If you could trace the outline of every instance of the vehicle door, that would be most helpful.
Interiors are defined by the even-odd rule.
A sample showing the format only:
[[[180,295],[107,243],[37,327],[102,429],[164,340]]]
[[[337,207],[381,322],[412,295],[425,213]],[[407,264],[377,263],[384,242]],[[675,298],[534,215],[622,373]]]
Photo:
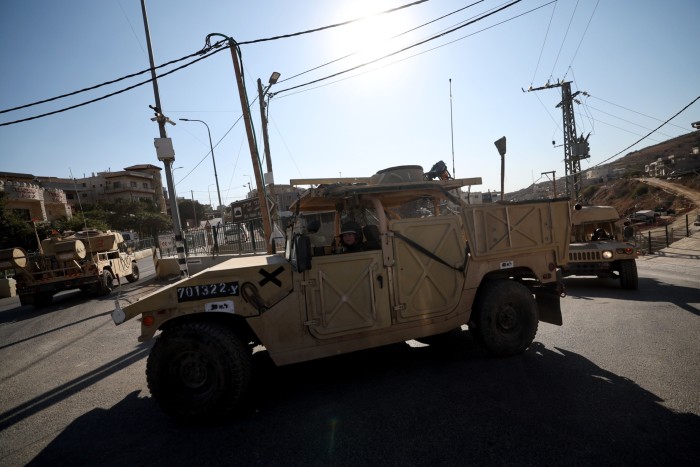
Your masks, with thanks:
[[[466,252],[466,242],[461,232],[460,219],[456,216],[447,215],[418,219],[391,220],[388,227],[393,233],[396,280],[394,282],[396,289],[395,319],[397,323],[406,322],[446,315],[452,312],[459,301],[466,276],[460,269],[465,266]]]
[[[331,338],[379,329],[390,326],[389,295],[385,271],[383,267],[381,250],[377,250],[313,257],[311,267],[304,272],[304,286],[308,320],[307,324],[312,335],[318,338]]]

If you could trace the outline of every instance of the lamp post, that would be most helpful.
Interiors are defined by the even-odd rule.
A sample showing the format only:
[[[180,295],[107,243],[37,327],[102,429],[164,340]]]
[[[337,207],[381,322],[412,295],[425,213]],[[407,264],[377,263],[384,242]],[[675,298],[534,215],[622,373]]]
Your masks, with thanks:
[[[209,184],[207,188],[208,190],[209,200],[209,204],[211,208],[212,206],[212,212],[213,214],[213,210],[211,198],[210,187],[216,185],[214,184]]]
[[[251,183],[252,185],[252,179],[250,175],[242,175],[249,178],[249,181],[247,183],[249,191],[249,194],[252,193],[252,188]],[[245,185],[244,186],[245,188]]]
[[[206,122],[202,121],[203,120],[194,119],[180,118],[179,120],[183,121],[194,122],[199,122],[204,124],[207,128],[210,145],[210,150],[212,157],[215,179],[217,189],[218,201],[218,209],[222,209],[221,216],[223,219],[223,214],[222,203],[219,186],[218,180],[218,176],[217,172],[211,135],[209,127]]]

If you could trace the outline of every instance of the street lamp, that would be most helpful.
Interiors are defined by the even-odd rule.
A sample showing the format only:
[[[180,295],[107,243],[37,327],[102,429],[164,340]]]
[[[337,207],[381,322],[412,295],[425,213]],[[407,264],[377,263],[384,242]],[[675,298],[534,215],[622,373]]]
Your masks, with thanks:
[[[250,175],[242,175],[249,178],[249,181],[247,182],[249,190],[249,193],[252,193],[252,189],[251,185],[252,183],[252,179]],[[245,188],[245,185],[244,186]]]
[[[180,167],[175,167],[171,169],[171,173],[173,174],[173,179],[174,177],[174,171],[178,169],[185,168],[182,166],[178,166]]]
[[[209,200],[209,204],[212,209],[213,210],[211,198],[210,187],[216,185],[214,184],[209,184],[207,188],[208,190]]]
[[[180,118],[179,120],[183,121],[194,122],[199,122],[204,124],[207,128],[210,145],[210,150],[212,157],[214,172],[218,198],[218,209],[222,209],[221,215],[223,219],[223,213],[222,204],[219,186],[218,180],[218,176],[217,172],[211,135],[209,127],[206,122],[202,121],[203,120],[194,119]]]

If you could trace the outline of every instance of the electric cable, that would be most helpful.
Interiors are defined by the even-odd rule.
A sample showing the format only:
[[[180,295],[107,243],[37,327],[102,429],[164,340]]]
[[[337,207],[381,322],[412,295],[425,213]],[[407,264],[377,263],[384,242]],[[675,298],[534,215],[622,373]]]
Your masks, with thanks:
[[[387,67],[418,56],[438,49],[470,37],[508,22],[531,13],[537,10],[556,2],[558,0],[552,0],[549,2],[509,18],[461,37],[403,58],[374,69],[369,70],[322,85],[288,94],[280,97],[284,98],[323,87],[356,77],[366,73]],[[393,54],[390,54],[384,57],[381,57],[375,61],[391,56]],[[279,91],[275,93],[268,93],[272,96],[277,94],[283,91]],[[373,62],[369,62],[367,63],[360,66],[371,64]],[[345,71],[354,71],[352,69]]]
[[[387,40],[392,40],[440,20],[483,2],[484,0],[478,0],[478,1],[453,11],[435,19],[391,37]],[[307,70],[278,81],[278,83],[282,83],[319,69],[359,53],[360,51],[353,52]]]
[[[8,109],[0,110],[0,114],[18,110],[54,101],[59,99],[76,95],[84,92],[93,90],[131,78],[150,72],[152,70],[156,70],[182,61],[199,55],[203,55],[213,48],[216,48],[220,45],[214,44],[207,50],[203,49],[199,51],[180,58],[165,63],[152,68],[150,68],[115,79],[68,93],[57,96]]]
[[[663,120],[634,110],[614,103],[596,96],[594,95],[590,95],[591,98],[599,100],[606,103],[623,109],[628,111],[657,121],[662,122]],[[685,128],[681,126],[670,123],[671,126],[674,126],[682,130],[685,130]]]
[[[562,51],[563,47],[571,27],[579,2],[579,0],[577,2],[573,12],[572,13],[568,26],[558,53],[551,71],[549,76],[551,80],[554,73],[554,69],[555,69]]]
[[[0,123],[0,127],[33,120],[44,117],[60,113],[77,108],[103,100],[136,88],[145,84],[152,82],[151,78],[136,84],[91,100],[53,111],[42,114],[13,121]],[[221,48],[201,56],[198,58],[190,62],[175,68],[156,77],[159,78],[167,76],[175,72],[190,66],[227,48]]]
[[[430,0],[419,0],[408,4],[407,4],[378,13],[334,24],[316,28],[299,32],[287,34],[261,39],[238,42],[239,45],[246,45],[275,40],[294,37],[338,27],[343,26],[372,17],[394,12],[426,2]]]
[[[549,33],[553,20],[556,11],[557,3],[555,2],[554,8],[553,8],[543,42],[536,66],[531,81],[531,87],[534,82],[535,77],[539,68],[544,49]]]
[[[423,40],[378,58],[324,77],[315,80],[278,91],[273,94],[278,94],[296,89],[323,81],[364,67],[382,60],[396,55],[424,44],[445,36],[465,27],[475,23],[506,9],[511,7],[523,0],[515,0],[491,12],[485,14],[473,20]]]
[[[569,68],[570,69],[585,37],[594,15],[597,9],[600,0],[597,0],[596,4],[590,17],[585,29],[583,33],[580,41],[575,51],[570,63]],[[566,76],[565,72],[563,79],[561,80],[565,80]]]
[[[630,145],[617,153],[602,161],[591,167],[593,168],[596,167],[616,157],[645,139],[668,123],[673,119],[692,105],[697,101],[700,100],[700,95],[692,101],[671,117],[655,129],[650,132],[649,133]]]

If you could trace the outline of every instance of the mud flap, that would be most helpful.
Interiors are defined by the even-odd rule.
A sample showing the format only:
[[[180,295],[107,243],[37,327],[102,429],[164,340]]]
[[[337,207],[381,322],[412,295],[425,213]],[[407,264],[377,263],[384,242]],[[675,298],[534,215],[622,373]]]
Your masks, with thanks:
[[[545,322],[557,325],[562,325],[563,322],[560,305],[560,297],[557,295],[546,293],[540,293],[536,295],[536,302],[538,306],[539,320]]]

